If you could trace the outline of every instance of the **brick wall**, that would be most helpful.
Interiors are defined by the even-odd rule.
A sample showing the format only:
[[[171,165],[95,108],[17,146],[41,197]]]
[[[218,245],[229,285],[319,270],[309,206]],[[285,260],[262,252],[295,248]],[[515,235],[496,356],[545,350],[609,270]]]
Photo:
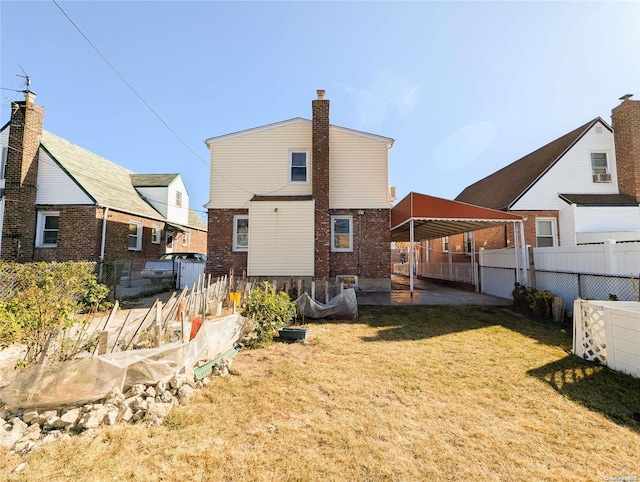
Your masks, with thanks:
[[[247,252],[233,252],[233,219],[234,215],[248,215],[248,209],[210,209],[208,213],[207,258],[206,272],[215,277],[223,276],[228,273],[232,267],[238,275],[247,268]]]
[[[161,235],[159,244],[152,243],[152,230],[153,226],[158,226],[163,231],[165,227],[163,222],[158,220],[154,220],[117,211],[109,210],[107,217],[105,252],[105,260],[143,260],[156,259],[165,253],[165,240],[163,235]],[[129,225],[131,221],[142,223],[142,239],[141,250],[128,250],[129,229]],[[103,217],[102,209],[99,210],[98,216],[99,232],[101,237]]]
[[[38,157],[44,110],[33,103],[35,96],[28,92],[25,102],[12,102],[12,114],[10,126],[5,182],[5,209],[2,233],[2,259],[9,261],[32,261],[34,253],[36,214],[35,204],[36,200]]]
[[[329,277],[333,278],[337,275],[357,275],[362,278],[390,278],[391,254],[390,209],[369,209],[363,210],[364,214],[359,215],[357,210],[345,210],[333,211],[332,214],[349,214],[353,216],[353,252],[331,252]],[[319,279],[323,278],[316,273],[315,277]]]
[[[312,191],[315,201],[315,271],[317,279],[324,279],[329,276],[330,266],[330,219],[327,215],[329,208],[329,162],[330,158],[329,141],[329,100],[319,98],[312,101]]]
[[[632,196],[640,202],[640,100],[626,100],[612,110],[612,120],[614,135],[619,193]]]

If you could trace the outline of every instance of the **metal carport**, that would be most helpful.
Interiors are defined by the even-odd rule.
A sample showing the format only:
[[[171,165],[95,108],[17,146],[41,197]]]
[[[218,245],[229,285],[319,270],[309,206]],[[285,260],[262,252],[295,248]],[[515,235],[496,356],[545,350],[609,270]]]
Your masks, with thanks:
[[[523,218],[518,215],[418,193],[411,192],[393,207],[391,213],[391,241],[410,242],[410,290],[413,294],[414,262],[414,243],[416,239],[421,240],[436,239],[456,234],[508,224],[514,224],[514,246],[516,250],[517,257],[524,262],[526,255],[525,251]],[[521,255],[517,256],[520,249]]]

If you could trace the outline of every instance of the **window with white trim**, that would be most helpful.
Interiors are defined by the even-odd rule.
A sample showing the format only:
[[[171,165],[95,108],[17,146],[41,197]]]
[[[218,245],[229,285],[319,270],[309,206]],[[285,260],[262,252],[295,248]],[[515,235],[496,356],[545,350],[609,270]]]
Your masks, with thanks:
[[[56,247],[57,243],[59,228],[59,212],[52,212],[38,212],[36,239],[36,247]]]
[[[6,176],[6,165],[8,153],[8,148],[6,147],[2,147],[2,150],[0,160],[0,179],[4,179]]]
[[[189,241],[190,233],[185,231],[184,233],[183,231],[183,237],[182,246],[184,247],[188,247],[189,243]]]
[[[463,236],[464,250],[465,254],[471,254],[473,250],[473,243],[472,245],[473,233],[471,232],[465,232]]]
[[[142,246],[142,232],[143,228],[141,223],[136,221],[130,221],[128,228],[128,250],[133,251],[140,251]]]
[[[290,165],[290,176],[289,181],[292,183],[308,183],[308,151],[290,151],[289,155]]]
[[[536,243],[537,247],[552,247],[557,245],[556,239],[557,235],[556,218],[536,218]]]
[[[606,152],[591,152],[590,155],[591,159],[592,175],[592,181],[595,183],[607,183],[611,182],[611,175],[609,171],[608,161]]]
[[[448,252],[449,248],[449,236],[446,236],[442,238],[442,249],[444,252]]]
[[[352,216],[337,215],[331,217],[331,236],[332,240],[331,249],[334,252],[349,252],[353,251],[353,220]]]
[[[233,235],[233,251],[248,251],[249,225],[249,216],[241,216],[237,215],[239,216],[234,216]]]
[[[180,191],[176,191],[176,206],[178,207],[182,207],[182,194]]]
[[[151,229],[151,242],[154,244],[160,244],[160,242],[161,230],[159,225],[153,225]]]

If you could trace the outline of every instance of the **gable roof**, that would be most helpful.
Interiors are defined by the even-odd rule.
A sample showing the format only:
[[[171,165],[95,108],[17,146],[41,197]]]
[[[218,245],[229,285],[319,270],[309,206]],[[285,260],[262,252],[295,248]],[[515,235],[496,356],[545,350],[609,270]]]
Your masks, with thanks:
[[[464,189],[455,200],[499,210],[507,210],[541,178],[543,174],[562,158],[565,153],[589,131],[596,123],[600,122],[611,131],[609,125],[599,117],[598,117],[512,163]]]
[[[167,221],[164,217],[142,198],[134,186],[133,176],[141,176],[141,181],[147,181],[155,178],[166,181],[165,176],[170,176],[174,180],[177,174],[159,175],[137,175],[131,171],[43,129],[41,139],[41,146],[50,156],[91,199],[98,205],[107,207],[123,212],[161,221]],[[189,226],[206,231],[206,225],[197,214],[190,209],[189,216]]]
[[[226,140],[247,135],[253,134],[267,130],[279,128],[291,125],[300,124],[312,126],[312,120],[299,117],[294,118],[265,125],[247,129],[209,138],[204,141],[206,145],[222,140]],[[347,133],[387,143],[391,147],[395,141],[391,138],[348,128],[330,124],[331,128]]]

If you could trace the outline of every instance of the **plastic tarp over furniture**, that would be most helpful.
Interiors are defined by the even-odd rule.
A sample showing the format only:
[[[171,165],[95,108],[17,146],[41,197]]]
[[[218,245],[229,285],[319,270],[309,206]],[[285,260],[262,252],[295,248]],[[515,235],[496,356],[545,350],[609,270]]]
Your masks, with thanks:
[[[327,318],[328,319],[356,319],[358,316],[358,308],[356,295],[354,288],[350,288],[343,291],[325,304],[316,301],[311,298],[308,293],[304,293],[296,300],[297,310],[298,314],[306,318],[315,319]]]
[[[36,365],[20,371],[9,385],[0,390],[0,399],[11,408],[50,408],[88,403],[105,398],[111,390],[118,388],[123,391],[134,384],[154,384],[160,381],[167,381],[186,368],[192,368],[199,360],[210,360],[231,347],[242,337],[248,319],[238,314],[233,314],[222,318],[209,321],[205,320],[195,338],[188,343],[172,343],[156,348],[119,352],[58,363],[54,365]]]

